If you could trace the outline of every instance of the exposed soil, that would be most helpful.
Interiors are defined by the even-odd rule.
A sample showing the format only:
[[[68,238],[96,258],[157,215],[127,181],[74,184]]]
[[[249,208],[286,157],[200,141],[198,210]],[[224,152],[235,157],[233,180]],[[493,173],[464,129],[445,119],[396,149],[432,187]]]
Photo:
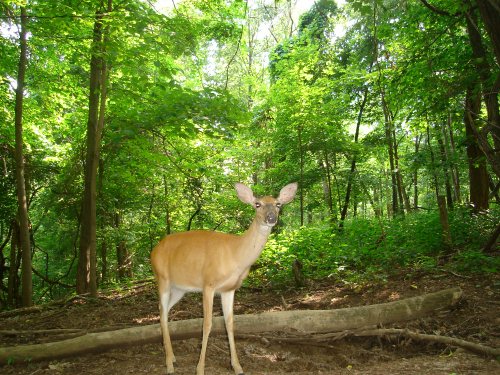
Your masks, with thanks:
[[[306,288],[278,291],[274,290],[242,289],[236,294],[235,313],[239,314],[290,309],[331,309],[387,302],[457,286],[464,290],[464,298],[453,310],[408,323],[402,323],[394,326],[420,332],[451,336],[493,347],[500,347],[500,276],[466,278],[447,273],[407,277],[402,275],[382,284],[358,285],[340,283],[332,280],[312,283]],[[350,338],[325,343],[312,341],[295,344],[280,341],[281,333],[268,333],[262,336],[236,338],[240,361],[247,374],[443,374],[500,374],[500,362],[491,358],[484,358],[466,351],[437,344],[417,342],[401,338]],[[85,330],[110,329],[155,323],[159,321],[156,291],[152,282],[145,282],[129,289],[101,295],[97,300],[76,298],[61,305],[46,306],[37,311],[10,316],[0,315],[0,346],[52,341],[66,337],[71,333],[60,329],[81,329]],[[2,374],[42,375],[47,374],[166,374],[161,343],[115,349],[105,352],[47,362],[9,365],[0,368]],[[232,374],[227,341],[224,336],[210,337],[207,353],[206,374]],[[194,374],[199,354],[200,339],[173,341],[176,358],[176,374]],[[202,317],[201,296],[197,294],[186,295],[172,310],[171,319],[178,319]],[[217,300],[214,305],[215,315],[222,314]],[[6,334],[5,330],[17,330],[17,335]],[[40,330],[57,330],[57,334]]]

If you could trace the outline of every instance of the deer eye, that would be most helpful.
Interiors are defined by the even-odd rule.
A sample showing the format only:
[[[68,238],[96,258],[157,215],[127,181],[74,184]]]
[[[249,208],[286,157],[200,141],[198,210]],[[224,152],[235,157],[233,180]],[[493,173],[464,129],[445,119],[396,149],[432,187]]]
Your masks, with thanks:
[[[282,206],[282,204],[278,202],[277,201],[276,206],[277,208],[281,208]]]
[[[259,202],[255,202],[255,208],[257,208],[261,207],[261,203]]]

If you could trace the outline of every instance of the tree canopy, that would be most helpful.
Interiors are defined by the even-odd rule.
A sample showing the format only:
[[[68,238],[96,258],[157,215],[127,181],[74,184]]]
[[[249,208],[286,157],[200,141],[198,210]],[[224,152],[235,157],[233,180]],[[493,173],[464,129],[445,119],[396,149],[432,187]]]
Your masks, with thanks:
[[[170,3],[138,0],[0,1],[0,161],[0,308],[31,304],[26,293],[37,303],[75,292],[93,294],[107,284],[151,275],[149,253],[164,234],[200,228],[241,234],[253,214],[238,201],[232,185],[239,181],[253,186],[258,193],[278,192],[279,187],[295,181],[299,183],[298,199],[289,205],[249,282],[277,284],[298,281],[291,272],[294,262],[299,262],[306,277],[382,275],[396,268],[438,267],[446,259],[450,266],[469,272],[493,272],[499,269],[496,252],[500,195],[500,120],[498,94],[500,85],[500,10],[495,0],[387,0],[247,1],[191,0]],[[450,231],[448,240],[438,208],[439,197],[445,197]],[[24,198],[29,221],[23,237],[21,203]],[[23,167],[23,181],[15,174]],[[32,270],[33,280],[22,278]]]

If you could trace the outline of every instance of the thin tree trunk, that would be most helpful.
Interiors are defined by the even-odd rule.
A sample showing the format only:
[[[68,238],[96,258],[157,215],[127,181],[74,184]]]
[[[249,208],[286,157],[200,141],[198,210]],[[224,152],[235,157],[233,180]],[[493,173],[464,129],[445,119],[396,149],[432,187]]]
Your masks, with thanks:
[[[123,279],[126,277],[132,277],[132,271],[130,255],[127,249],[125,240],[121,239],[116,245],[117,264],[118,278]],[[121,216],[118,211],[115,215],[115,228],[119,234],[121,231],[120,229],[122,221]]]
[[[478,115],[480,110],[480,96],[474,93],[472,89],[468,89],[466,93],[464,116],[464,121],[467,140],[467,153],[469,168],[470,201],[475,211],[484,210],[489,208],[488,197],[489,190],[488,179],[488,174],[484,158],[484,154],[481,150],[476,140],[475,127],[476,126],[474,122]]]
[[[164,197],[166,208],[165,218],[166,226],[166,233],[167,235],[171,233],[171,217],[169,201],[169,193],[167,179],[165,174],[163,175],[164,193]]]
[[[462,202],[460,185],[459,172],[458,163],[454,162],[451,168],[454,187],[456,203],[460,204]],[[451,114],[449,114],[446,126],[448,130],[450,145],[452,155],[456,154],[456,150],[455,143],[451,123],[452,121]],[[446,130],[442,131],[446,134]]]
[[[418,192],[419,194],[418,187],[418,171],[416,167],[413,173],[413,184],[414,192],[413,203],[413,207],[415,210],[418,209]],[[419,154],[420,142],[422,137],[421,135],[417,135],[415,139],[415,155]]]
[[[449,253],[452,248],[452,241],[450,229],[447,209],[446,205],[446,201],[444,196],[438,196],[437,200],[439,211],[442,230],[442,240],[444,249],[446,253]]]
[[[78,294],[89,292],[93,296],[97,295],[96,269],[97,265],[96,242],[96,193],[97,173],[101,138],[104,121],[106,94],[106,85],[107,69],[103,55],[104,51],[103,38],[103,17],[102,7],[96,13],[96,19],[94,25],[93,39],[91,57],[89,104],[89,111],[87,127],[87,147],[85,163],[84,190],[82,204],[80,242],[76,289]],[[111,0],[108,0],[108,13],[111,9]]]
[[[441,164],[443,172],[445,183],[447,206],[449,209],[453,209],[453,204],[452,191],[450,181],[449,171],[449,167],[444,143],[442,138],[438,136],[438,143],[440,148]]]
[[[402,208],[403,206],[408,213],[411,209],[411,208],[408,196],[404,187],[401,171],[399,166],[399,162],[398,145],[395,132],[393,128],[393,134],[392,136],[394,144],[394,154],[397,177],[398,195],[400,204],[398,205]],[[404,214],[403,208],[400,213]]]
[[[302,136],[302,127],[300,124],[298,127],[298,143],[300,162],[300,180],[299,189],[300,211],[300,225],[303,226],[304,224],[304,191],[303,187],[304,161],[303,149]]]
[[[22,300],[23,306],[27,307],[32,305],[32,284],[31,245],[29,229],[28,209],[25,180],[25,167],[23,149],[23,103],[24,93],[25,75],[27,63],[27,32],[26,28],[28,19],[25,7],[21,7],[20,54],[18,69],[15,111],[15,149],[16,171],[16,183],[17,191],[20,243],[22,255]]]
[[[102,283],[106,282],[108,278],[107,249],[107,243],[104,239],[101,244],[101,283]]]
[[[325,198],[328,206],[329,212],[329,221],[332,228],[333,228],[333,224],[337,221],[337,219],[334,208],[334,204],[332,184],[331,167],[329,159],[327,150],[324,150],[324,163],[325,161],[324,167],[326,179],[324,190],[325,194]]]
[[[433,178],[434,186],[436,197],[436,201],[438,200],[440,195],[439,190],[439,185],[437,176],[436,169],[435,159],[430,140],[430,130],[428,125],[427,128],[427,144],[428,144],[431,161],[431,167]]]
[[[356,168],[356,154],[354,154],[352,158],[350,170],[348,177],[348,181],[346,189],[346,193],[343,207],[341,213],[339,228],[342,229],[344,224],[344,220],[345,220],[347,216],[347,212],[349,205],[350,195],[351,197],[352,184]],[[361,124],[363,113],[367,101],[368,93],[368,89],[366,86],[363,93],[363,99],[360,106],[358,113],[355,134],[354,139],[354,143],[358,144],[360,126]],[[370,69],[371,72],[371,66]]]
[[[11,246],[9,258],[8,294],[7,298],[9,306],[14,307],[18,307],[19,286],[19,281],[18,270],[20,265],[19,256],[20,252],[21,252],[20,248],[19,225],[18,221],[14,219],[12,222],[12,228]]]

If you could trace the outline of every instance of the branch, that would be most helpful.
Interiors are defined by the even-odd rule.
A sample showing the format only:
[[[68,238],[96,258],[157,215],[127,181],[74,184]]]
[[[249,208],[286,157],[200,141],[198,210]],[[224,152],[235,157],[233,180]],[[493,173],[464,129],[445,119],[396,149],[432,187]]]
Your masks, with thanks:
[[[58,280],[51,280],[39,272],[33,267],[32,268],[33,273],[44,281],[52,285],[58,285],[67,288],[73,288],[76,286],[63,283]]]
[[[496,357],[500,356],[500,349],[487,346],[452,337],[428,334],[422,334],[403,329],[389,328],[391,329],[380,329],[366,330],[353,333],[354,336],[380,336],[393,335],[404,336],[415,340],[435,342],[451,346],[461,347],[474,353],[490,357]]]
[[[433,12],[440,15],[447,16],[459,16],[463,14],[461,12],[457,12],[453,14],[452,14],[449,12],[438,8],[431,4],[426,0],[421,0],[421,1],[424,5],[426,7],[432,11]]]

